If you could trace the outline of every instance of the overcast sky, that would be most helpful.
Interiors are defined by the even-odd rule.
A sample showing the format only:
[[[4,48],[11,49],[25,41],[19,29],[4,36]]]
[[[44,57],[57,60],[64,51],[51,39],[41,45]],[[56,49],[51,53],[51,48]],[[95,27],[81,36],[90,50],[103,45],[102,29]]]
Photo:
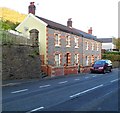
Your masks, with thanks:
[[[120,0],[0,0],[0,7],[7,7],[15,10],[21,13],[27,14],[28,12],[28,6],[30,2],[35,2],[36,8],[36,15],[40,16],[53,21],[66,25],[68,18],[72,18],[73,23],[73,27],[84,31],[87,32],[90,26],[91,27],[93,28],[93,35],[97,36],[99,38],[105,38],[118,37],[118,3]]]

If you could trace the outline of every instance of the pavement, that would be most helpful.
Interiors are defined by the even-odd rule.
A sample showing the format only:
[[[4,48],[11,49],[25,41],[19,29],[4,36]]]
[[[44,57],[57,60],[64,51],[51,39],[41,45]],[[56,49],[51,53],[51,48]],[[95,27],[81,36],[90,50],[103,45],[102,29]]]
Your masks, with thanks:
[[[65,75],[50,77],[52,76],[47,76],[42,78],[30,79],[20,79],[12,80],[8,80],[2,81],[2,87],[12,86],[17,85],[24,84],[25,83],[29,83],[37,81],[41,81],[49,79],[49,80],[52,79],[56,79],[68,77],[73,76],[84,76],[88,74],[89,73],[79,73],[77,74]],[[115,69],[117,69],[116,67]]]
[[[87,74],[85,73],[80,73],[78,74],[65,75],[50,77],[51,76],[47,76],[43,78],[29,79],[21,79],[17,80],[19,79],[13,80],[8,80],[2,81],[2,87],[13,86],[22,84],[29,83],[37,81],[49,80],[47,79],[51,80],[49,79],[56,79],[63,78],[71,76],[83,76]]]

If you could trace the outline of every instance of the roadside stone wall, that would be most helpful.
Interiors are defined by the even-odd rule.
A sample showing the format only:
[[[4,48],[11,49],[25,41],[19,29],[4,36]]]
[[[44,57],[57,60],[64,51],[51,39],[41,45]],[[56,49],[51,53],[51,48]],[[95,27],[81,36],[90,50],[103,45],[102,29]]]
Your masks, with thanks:
[[[38,48],[36,47],[27,46],[13,45],[3,45],[2,48],[2,80],[20,79],[25,79],[40,78],[41,75],[40,70],[40,59],[38,51]]]

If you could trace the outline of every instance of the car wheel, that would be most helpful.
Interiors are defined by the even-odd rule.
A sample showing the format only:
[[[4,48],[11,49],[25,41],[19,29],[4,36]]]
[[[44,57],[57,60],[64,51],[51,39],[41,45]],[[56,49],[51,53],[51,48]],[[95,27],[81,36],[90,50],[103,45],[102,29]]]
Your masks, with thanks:
[[[112,72],[112,69],[111,66],[109,71]]]
[[[90,71],[90,73],[93,73],[93,71]]]
[[[106,69],[104,69],[103,72],[104,75],[106,73]]]
[[[105,74],[105,68],[103,71],[103,74]]]

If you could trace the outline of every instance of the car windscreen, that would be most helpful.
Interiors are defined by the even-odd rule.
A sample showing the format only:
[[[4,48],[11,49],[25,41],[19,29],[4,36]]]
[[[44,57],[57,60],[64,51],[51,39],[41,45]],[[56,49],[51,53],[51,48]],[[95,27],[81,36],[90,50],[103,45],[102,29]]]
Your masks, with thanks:
[[[105,63],[105,61],[96,61],[95,64],[98,65],[104,65]]]

